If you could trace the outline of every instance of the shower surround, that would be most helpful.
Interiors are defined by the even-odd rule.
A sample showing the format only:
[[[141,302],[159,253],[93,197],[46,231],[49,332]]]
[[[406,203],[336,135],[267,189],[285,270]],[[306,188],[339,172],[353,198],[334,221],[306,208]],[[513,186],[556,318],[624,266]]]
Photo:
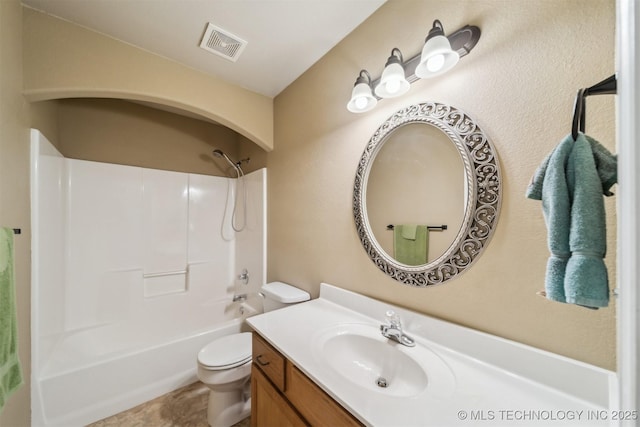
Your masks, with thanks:
[[[241,330],[244,317],[260,308],[257,297],[250,298],[251,305],[231,301],[234,291],[256,295],[266,278],[265,248],[266,244],[266,169],[247,174],[243,181],[247,187],[246,226],[242,233],[233,232],[231,221],[236,188],[242,185],[234,179],[157,170],[64,158],[38,130],[32,130],[32,225],[33,229],[32,316],[32,425],[84,425],[111,415],[195,381],[196,356],[199,349],[212,339]],[[245,267],[249,273],[249,285],[242,284],[236,276]]]

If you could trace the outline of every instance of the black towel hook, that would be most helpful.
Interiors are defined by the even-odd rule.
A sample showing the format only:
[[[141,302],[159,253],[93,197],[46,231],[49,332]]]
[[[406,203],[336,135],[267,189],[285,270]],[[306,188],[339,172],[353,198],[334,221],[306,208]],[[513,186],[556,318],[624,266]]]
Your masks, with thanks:
[[[574,111],[572,123],[572,137],[574,141],[577,140],[579,128],[584,133],[585,103],[584,90],[582,88],[578,90],[574,104]]]
[[[576,140],[579,132],[585,132],[586,105],[585,98],[590,95],[609,94],[617,94],[617,80],[615,74],[606,79],[588,88],[579,89],[576,98],[574,106],[574,112],[572,124],[572,136],[574,141]]]

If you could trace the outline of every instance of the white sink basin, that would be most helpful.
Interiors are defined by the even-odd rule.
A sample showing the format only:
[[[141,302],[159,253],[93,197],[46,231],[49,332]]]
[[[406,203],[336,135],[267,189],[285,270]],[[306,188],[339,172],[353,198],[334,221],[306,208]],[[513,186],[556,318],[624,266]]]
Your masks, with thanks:
[[[500,338],[435,319],[359,295],[343,289],[322,283],[319,298],[249,318],[247,322],[314,382],[366,426],[387,427],[428,427],[451,426],[467,427],[478,424],[513,426],[515,420],[507,418],[519,411],[552,414],[583,413],[583,418],[568,423],[583,426],[587,413],[605,413],[609,407],[609,389],[616,380],[615,373]],[[406,333],[417,341],[415,347],[405,347],[381,336],[379,321],[390,308],[398,313],[407,327]],[[495,416],[495,420],[485,423],[472,422],[473,415]],[[586,424],[608,426],[609,420],[601,419]],[[389,387],[378,387],[377,380],[384,377]]]
[[[407,347],[383,337],[378,328],[373,325],[351,323],[335,326],[321,331],[311,340],[317,362],[327,366],[336,374],[363,389],[398,397],[410,397],[424,393],[443,398],[449,397],[455,390],[455,378],[450,368],[434,353],[423,344],[417,342],[415,347]]]

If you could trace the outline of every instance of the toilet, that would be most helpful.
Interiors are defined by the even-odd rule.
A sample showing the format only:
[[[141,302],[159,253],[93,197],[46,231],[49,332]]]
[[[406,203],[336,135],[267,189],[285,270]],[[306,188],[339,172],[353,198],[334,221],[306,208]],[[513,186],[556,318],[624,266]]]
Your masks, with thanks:
[[[225,336],[217,339],[203,347],[198,354],[197,361],[197,378],[210,388],[207,413],[209,425],[213,427],[228,427],[242,420],[250,415],[251,407],[250,379],[252,356],[252,337],[250,332],[245,332]],[[282,282],[273,282],[264,285],[261,289],[263,297],[264,311],[268,312],[310,299],[309,293]]]

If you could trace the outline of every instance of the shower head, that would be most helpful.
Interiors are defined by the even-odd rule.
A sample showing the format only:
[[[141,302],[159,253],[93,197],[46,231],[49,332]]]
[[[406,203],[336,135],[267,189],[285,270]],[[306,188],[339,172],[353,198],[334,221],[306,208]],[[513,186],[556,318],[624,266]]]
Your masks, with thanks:
[[[240,166],[240,162],[234,162],[222,151],[218,149],[214,149],[213,152],[214,157],[223,158],[233,167],[237,174],[239,178],[241,176],[239,175],[244,175],[244,174]]]
[[[233,165],[235,165],[235,163],[222,151],[218,149],[217,149],[213,151],[213,153],[214,157],[223,158],[228,162]]]
[[[236,207],[238,203],[238,191],[234,191],[235,195],[233,205],[233,211],[231,217],[231,225],[233,230],[237,232],[242,231],[246,225],[246,219],[247,205],[246,207],[247,189],[244,180],[244,173],[241,167],[241,162],[248,162],[250,159],[244,159],[234,163],[221,149],[215,149],[212,153],[214,157],[225,159],[232,167],[235,170],[238,181],[237,182],[242,184],[242,195],[243,199],[242,203],[243,209],[243,221],[242,226],[236,228]]]
[[[218,149],[217,149],[213,151],[213,153],[214,157],[223,158],[231,165],[235,168],[237,168],[237,165],[222,151]]]

